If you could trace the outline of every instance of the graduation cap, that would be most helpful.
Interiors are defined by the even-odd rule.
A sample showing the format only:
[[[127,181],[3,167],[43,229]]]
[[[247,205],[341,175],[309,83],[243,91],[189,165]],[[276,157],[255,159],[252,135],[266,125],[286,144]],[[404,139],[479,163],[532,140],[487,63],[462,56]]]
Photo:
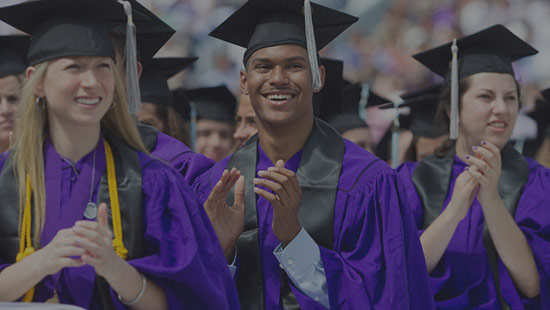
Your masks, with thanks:
[[[223,122],[232,123],[234,122],[234,116],[236,105],[236,98],[224,84],[216,87],[210,87],[187,90],[186,93],[189,97],[196,107],[197,115],[197,119],[206,119]]]
[[[131,60],[136,58],[136,48],[133,34],[135,29],[133,21],[140,22],[149,20],[149,18],[138,12],[133,11],[131,5],[128,1],[118,0],[33,0],[11,6],[0,8],[0,19],[16,28],[32,35],[31,42],[27,56],[29,65],[34,65],[50,60],[62,57],[89,56],[109,57],[116,62],[115,51],[108,29],[107,24],[126,25],[126,33],[132,34],[126,36],[126,48],[129,59],[126,70],[127,78],[128,110],[130,114],[138,113],[141,107],[136,62]]]
[[[187,93],[186,90],[180,87],[172,91],[173,103],[174,108],[181,116],[184,120],[189,121],[191,118],[191,107],[190,105],[191,99]]]
[[[0,78],[12,75],[17,75],[25,73],[26,67],[26,58],[28,47],[30,43],[30,36],[24,35],[12,35],[8,36],[0,36]]]
[[[452,42],[412,56],[435,73],[445,78],[445,84],[451,82],[451,139],[456,139],[458,135],[458,84],[459,80],[477,73],[484,72],[514,74],[512,62],[521,58],[539,53],[538,51],[515,35],[502,25],[495,25],[471,35],[456,39]]]
[[[188,67],[199,58],[195,57],[191,58],[185,57],[169,57],[165,58],[153,58],[144,68],[140,81],[141,101],[161,105],[168,105],[173,106],[174,102],[173,96],[168,86],[167,80]]]
[[[320,58],[320,62],[325,68],[325,82],[323,87],[320,91],[313,94],[313,100],[314,114],[318,117],[326,121],[328,120],[329,116],[339,113],[341,113],[341,107],[340,102],[342,99],[343,67],[343,61],[327,58]]]
[[[342,98],[339,110],[340,112],[329,117],[329,124],[342,134],[346,131],[356,128],[369,128],[365,121],[366,121],[366,115],[364,115],[365,108],[379,106],[387,103],[389,100],[384,98],[372,91],[368,91],[368,85],[360,83],[351,83],[343,79],[342,88]]]
[[[153,57],[166,43],[176,32],[174,29],[164,22],[155,14],[135,0],[128,0],[131,4],[134,12],[138,12],[142,15],[147,17],[147,19],[135,21],[136,31],[136,42],[139,59],[143,65],[146,65]],[[125,38],[125,26],[118,24],[110,24],[109,29],[121,36]]]
[[[446,129],[437,127],[436,116],[439,104],[439,97],[442,84],[437,84],[417,90],[404,93],[400,96],[403,101],[398,107],[408,108],[408,113],[400,113],[399,118],[400,128],[405,129],[410,129],[415,137],[420,137],[435,138],[447,133]],[[384,109],[394,108],[394,103],[383,105],[379,108]]]
[[[323,48],[342,32],[359,19],[355,17],[306,0],[249,0],[219,26],[210,33],[210,35],[230,43],[246,48],[243,59],[245,65],[252,54],[262,48],[285,44],[294,44],[304,47],[308,52],[308,56],[313,78],[313,89],[318,91],[321,87],[321,81],[317,63],[317,51]]]

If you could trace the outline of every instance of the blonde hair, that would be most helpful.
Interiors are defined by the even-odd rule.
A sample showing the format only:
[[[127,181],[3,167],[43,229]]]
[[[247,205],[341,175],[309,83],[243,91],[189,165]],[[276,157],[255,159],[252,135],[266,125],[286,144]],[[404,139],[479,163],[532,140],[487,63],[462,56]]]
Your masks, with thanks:
[[[44,225],[46,201],[43,146],[48,124],[47,111],[39,109],[36,105],[37,98],[33,91],[44,81],[51,60],[35,66],[36,70],[22,88],[17,115],[14,131],[15,143],[13,147],[14,157],[14,164],[19,190],[19,223],[20,223],[25,202],[26,184],[26,174],[30,176],[32,190],[34,230],[34,246],[38,248],[40,241],[40,236]],[[114,134],[125,143],[137,150],[148,153],[144,146],[134,121],[127,111],[126,90],[113,63],[115,79],[115,88],[114,93],[118,99],[114,107],[105,114],[101,121],[102,127]]]

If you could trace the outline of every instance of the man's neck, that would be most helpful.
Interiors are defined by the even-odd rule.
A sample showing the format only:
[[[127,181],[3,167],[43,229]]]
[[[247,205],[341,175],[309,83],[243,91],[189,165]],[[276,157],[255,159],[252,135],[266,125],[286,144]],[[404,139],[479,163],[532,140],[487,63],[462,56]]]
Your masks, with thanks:
[[[100,134],[100,125],[87,127],[79,126],[70,126],[52,122],[49,126],[49,137],[57,153],[73,162],[76,162],[84,156],[92,151],[97,145]]]
[[[263,150],[273,163],[280,159],[286,162],[295,154],[302,149],[305,143],[312,131],[314,122],[313,117],[306,120],[301,121],[294,124],[276,125],[272,125],[260,122],[258,134],[260,143]]]

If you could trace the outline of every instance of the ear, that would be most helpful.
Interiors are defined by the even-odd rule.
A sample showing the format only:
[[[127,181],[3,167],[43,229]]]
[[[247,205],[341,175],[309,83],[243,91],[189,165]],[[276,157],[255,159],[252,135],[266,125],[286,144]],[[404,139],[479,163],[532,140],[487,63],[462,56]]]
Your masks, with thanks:
[[[140,78],[143,70],[143,67],[140,61],[137,61],[137,68],[138,78]]]
[[[44,97],[45,95],[43,90],[43,86],[42,83],[44,82],[40,82],[35,88],[34,93],[37,97]],[[26,76],[28,82],[31,78],[36,72],[36,67],[32,66],[28,66],[26,70]]]
[[[324,87],[325,79],[325,73],[326,73],[324,65],[320,65],[322,66],[319,66],[320,75],[321,79],[321,89],[320,89],[314,92],[320,92],[323,87]]]
[[[240,87],[243,94],[248,95],[249,95],[248,84],[247,76],[247,72],[245,70],[241,70],[240,73]]]

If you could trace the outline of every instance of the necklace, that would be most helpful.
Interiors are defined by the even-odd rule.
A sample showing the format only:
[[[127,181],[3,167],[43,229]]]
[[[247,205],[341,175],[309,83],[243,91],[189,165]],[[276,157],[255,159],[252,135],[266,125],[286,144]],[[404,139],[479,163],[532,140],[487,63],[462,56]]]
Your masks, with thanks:
[[[93,154],[92,173],[92,178],[91,182],[89,200],[86,208],[84,213],[84,217],[89,220],[93,220],[96,219],[97,215],[98,208],[96,204],[97,203],[92,202],[95,177],[95,170],[96,154],[97,146],[94,150]]]

